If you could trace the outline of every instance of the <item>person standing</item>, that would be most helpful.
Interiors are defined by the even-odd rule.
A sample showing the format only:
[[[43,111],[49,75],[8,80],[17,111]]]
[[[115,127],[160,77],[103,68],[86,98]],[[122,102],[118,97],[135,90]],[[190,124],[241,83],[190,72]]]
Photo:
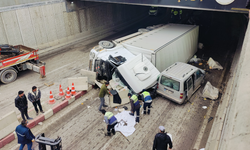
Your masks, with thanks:
[[[168,145],[169,145],[169,149],[172,149],[173,145],[172,147],[172,142],[170,137],[166,134],[168,133],[165,133],[165,128],[163,126],[159,126],[159,131],[160,129],[159,133],[156,134],[155,137],[153,145],[153,150],[167,150]]]
[[[110,95],[108,91],[107,87],[109,84],[109,82],[104,82],[106,83],[102,85],[99,93],[99,97],[101,102],[99,109],[100,112],[102,108],[103,105],[103,107],[107,107],[109,106],[105,105],[105,99],[104,98],[106,94],[109,94]]]
[[[146,109],[148,106],[148,114],[150,114],[150,110],[152,102],[152,99],[149,92],[148,92],[143,89],[142,94],[141,95],[143,96],[141,96],[144,102],[143,108],[144,110],[144,114],[146,114]]]
[[[24,116],[25,115],[28,120],[34,119],[29,117],[27,112],[28,106],[27,99],[24,93],[24,91],[20,91],[19,90],[18,95],[15,99],[15,107],[17,107],[21,113],[22,119],[25,120],[26,120]]]
[[[134,116],[134,112],[136,112],[136,122],[139,123],[140,111],[140,103],[137,96],[134,94],[133,95],[129,93],[128,92],[128,96],[130,100],[131,108],[131,113],[128,113],[133,116]]]
[[[33,86],[32,89],[33,90],[28,93],[28,98],[32,103],[35,109],[36,113],[37,116],[39,112],[37,106],[38,104],[41,113],[44,113],[42,108],[40,100],[41,96],[41,91],[39,89],[38,90],[36,86]]]
[[[32,150],[31,147],[32,149],[32,144],[33,140],[35,137],[31,131],[27,126],[27,122],[26,120],[22,120],[21,124],[17,126],[15,131],[17,135],[18,139],[18,143],[22,145],[20,146],[19,150],[23,150],[24,147],[27,143],[28,150]]]
[[[106,112],[106,110],[102,109],[101,111],[104,116],[105,123],[107,124],[107,134],[104,135],[109,136],[111,136],[111,129],[114,136],[115,134],[115,130],[114,128],[117,123],[117,119],[113,114],[112,112]]]

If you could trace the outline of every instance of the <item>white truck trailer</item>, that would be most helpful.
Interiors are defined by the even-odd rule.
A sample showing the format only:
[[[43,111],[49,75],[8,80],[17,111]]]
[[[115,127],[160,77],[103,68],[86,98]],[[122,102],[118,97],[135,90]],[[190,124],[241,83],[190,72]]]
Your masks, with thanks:
[[[157,69],[161,72],[165,69],[171,65],[176,62],[188,62],[197,51],[198,40],[199,26],[192,25],[174,24],[169,24],[159,27],[148,32],[144,32],[140,34],[140,32],[130,35],[114,40],[117,45],[121,44],[122,45],[133,54],[137,55],[141,53],[148,58]]]

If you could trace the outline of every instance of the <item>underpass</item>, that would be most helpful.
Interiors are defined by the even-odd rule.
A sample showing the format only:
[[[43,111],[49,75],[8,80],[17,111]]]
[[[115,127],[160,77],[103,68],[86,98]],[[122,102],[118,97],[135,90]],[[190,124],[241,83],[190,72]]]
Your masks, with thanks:
[[[105,138],[97,129],[103,128],[102,115],[97,110],[100,101],[94,98],[98,96],[93,94],[92,99],[88,99],[86,103],[83,107],[67,118],[62,118],[60,125],[55,126],[48,128],[52,130],[42,129],[40,132],[44,131],[46,136],[53,137],[60,135],[63,139],[63,148],[68,149],[74,148],[87,149],[99,149],[103,148],[110,149],[116,148],[125,149],[151,149],[154,136],[157,132],[158,125],[164,125],[168,131],[174,136],[174,149],[192,149],[194,145],[204,120],[208,119],[206,115],[207,111],[200,108],[203,106],[210,106],[211,101],[204,101],[201,97],[201,88],[193,97],[192,102],[182,105],[177,105],[163,98],[159,97],[155,99],[151,116],[144,116],[141,120],[140,124],[136,126],[136,132],[128,139],[133,142],[130,144],[119,134],[110,139]],[[230,66],[233,60],[234,53],[237,47],[240,36],[243,31],[237,30],[247,25],[247,20],[244,14],[204,11],[184,10],[188,15],[192,13],[192,17],[196,18],[195,23],[200,25],[200,36],[199,41],[205,44],[204,50],[198,51],[197,56],[204,59],[211,57],[223,65],[224,71],[210,70],[207,80],[222,91],[224,90],[226,85]],[[77,76],[77,70],[88,67],[88,53],[92,47],[98,43],[98,39],[87,44],[76,43],[73,47],[64,47],[55,52],[50,57],[46,56],[41,57],[48,62],[48,77],[44,80],[40,80],[39,83],[43,91],[48,93],[50,89],[43,85],[43,82],[56,81],[55,85],[51,87],[56,92],[60,83],[66,84],[66,78],[70,76]],[[139,28],[161,23],[167,23],[170,15],[166,7],[166,16],[156,17],[150,17],[139,24],[132,29],[127,29],[123,32],[117,31],[116,36],[102,39],[106,40],[110,40],[135,32]],[[12,98],[7,97],[2,99],[7,99],[8,103],[15,97],[16,93],[21,86],[27,82],[26,77],[28,75],[32,78],[27,85],[32,85],[36,80],[35,74],[27,72],[20,73],[20,81],[15,82],[10,85],[0,85],[0,93],[4,92],[8,90],[13,91]],[[210,117],[215,117],[215,113],[219,104],[221,103],[221,99],[216,101],[213,107],[213,113]],[[205,146],[211,127],[207,131],[206,137],[202,139],[202,144],[197,147],[201,148]],[[182,19],[180,23],[187,23],[187,20]],[[90,141],[97,140],[97,144]],[[92,121],[91,125],[86,123],[90,121]],[[91,105],[91,110],[86,107]],[[235,22],[236,18],[241,21]],[[53,117],[49,120],[53,122]],[[44,93],[43,97],[48,96]],[[71,135],[75,138],[70,139]],[[85,115],[90,113],[91,116]],[[110,107],[110,111],[114,110]],[[118,147],[115,143],[119,143]],[[73,70],[71,65],[74,65]],[[213,123],[213,120],[208,123]],[[27,87],[27,92],[29,88]]]

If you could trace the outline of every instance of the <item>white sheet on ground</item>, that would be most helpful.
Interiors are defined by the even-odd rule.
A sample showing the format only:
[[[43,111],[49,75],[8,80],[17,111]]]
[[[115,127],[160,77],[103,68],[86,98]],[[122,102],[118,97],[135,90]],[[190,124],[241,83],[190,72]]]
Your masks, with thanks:
[[[217,99],[218,97],[219,92],[218,88],[213,87],[210,82],[207,82],[203,90],[203,92],[202,97],[207,98],[209,98],[213,100]]]
[[[123,112],[119,113],[116,115],[114,116],[116,117],[118,122],[121,122],[119,123],[115,126],[115,130],[118,131],[120,131],[123,135],[127,137],[127,136],[132,135],[135,130],[134,125],[135,127],[135,119],[136,115],[133,116],[129,115],[130,111],[121,111]],[[123,123],[124,120],[127,124],[127,126],[124,125],[124,121]],[[123,121],[121,121],[122,119]]]

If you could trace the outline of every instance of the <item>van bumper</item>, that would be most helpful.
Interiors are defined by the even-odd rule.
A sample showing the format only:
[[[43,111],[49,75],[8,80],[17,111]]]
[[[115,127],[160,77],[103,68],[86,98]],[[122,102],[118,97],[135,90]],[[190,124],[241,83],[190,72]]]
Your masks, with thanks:
[[[181,104],[183,103],[185,99],[180,99],[182,100],[172,97],[171,97],[168,95],[162,92],[163,91],[156,90],[157,93],[170,100],[176,103]]]

